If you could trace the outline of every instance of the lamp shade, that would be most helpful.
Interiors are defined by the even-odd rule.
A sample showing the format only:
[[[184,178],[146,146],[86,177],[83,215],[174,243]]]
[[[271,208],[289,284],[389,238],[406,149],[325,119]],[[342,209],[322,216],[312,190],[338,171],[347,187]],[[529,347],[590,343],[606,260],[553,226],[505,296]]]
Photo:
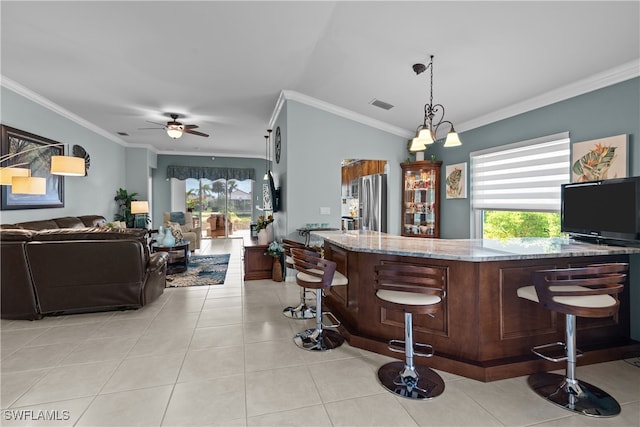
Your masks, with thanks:
[[[413,152],[422,151],[426,149],[426,145],[416,136],[411,140],[411,144],[409,148],[409,151]]]
[[[30,176],[30,169],[26,168],[9,167],[5,167],[0,169],[0,185],[12,185],[12,178],[17,176],[26,177]]]
[[[85,162],[84,158],[68,156],[51,156],[51,174],[57,175],[72,176],[85,176]]]
[[[445,140],[444,147],[451,147],[458,146],[462,145],[462,144],[456,131],[452,127],[450,132],[447,135],[446,142]]]
[[[46,195],[46,178],[39,177],[21,176],[14,176],[12,179],[12,187],[11,192],[14,194]]]
[[[134,214],[144,214],[149,213],[149,206],[148,201],[132,201],[131,204],[131,213]]]

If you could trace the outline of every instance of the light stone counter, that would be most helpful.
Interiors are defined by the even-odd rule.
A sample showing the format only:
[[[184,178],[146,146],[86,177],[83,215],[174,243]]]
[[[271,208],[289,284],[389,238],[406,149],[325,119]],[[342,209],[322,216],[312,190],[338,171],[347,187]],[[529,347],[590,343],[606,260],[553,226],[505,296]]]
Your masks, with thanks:
[[[397,255],[474,262],[533,259],[567,257],[630,254],[640,254],[640,248],[590,244],[566,238],[516,238],[507,240],[477,239],[438,239],[405,237],[372,231],[313,231],[312,235],[350,251]]]

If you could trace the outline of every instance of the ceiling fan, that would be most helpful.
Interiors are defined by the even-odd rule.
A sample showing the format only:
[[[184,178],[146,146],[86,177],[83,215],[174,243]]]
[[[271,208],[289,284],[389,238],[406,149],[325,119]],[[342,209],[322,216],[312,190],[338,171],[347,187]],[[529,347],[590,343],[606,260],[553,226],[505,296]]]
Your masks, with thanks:
[[[186,133],[204,137],[208,137],[210,135],[194,130],[200,126],[191,124],[189,125],[185,125],[178,121],[179,115],[174,113],[170,113],[169,116],[173,119],[165,124],[148,121],[150,123],[158,125],[163,126],[162,129],[166,130],[167,134],[173,139],[177,139],[181,137],[183,133]],[[160,129],[158,128],[139,128],[142,129]]]

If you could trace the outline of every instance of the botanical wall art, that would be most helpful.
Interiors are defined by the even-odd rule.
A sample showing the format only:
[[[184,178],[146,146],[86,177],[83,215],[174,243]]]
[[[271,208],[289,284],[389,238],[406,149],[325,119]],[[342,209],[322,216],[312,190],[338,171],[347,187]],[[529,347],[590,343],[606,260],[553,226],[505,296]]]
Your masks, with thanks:
[[[46,194],[42,195],[22,194],[12,194],[10,186],[3,185],[1,192],[1,210],[8,210],[64,207],[64,180],[62,176],[50,174],[51,164],[51,156],[65,155],[63,145],[52,140],[3,125],[1,131],[1,153],[3,158],[8,155],[18,154],[0,166],[3,167],[18,164],[23,164],[31,170],[31,176],[46,178]],[[48,146],[56,143],[56,146]]]
[[[574,143],[572,146],[572,155],[571,170],[572,182],[580,182],[627,177],[627,154],[628,136],[624,134],[610,137],[589,141]]]
[[[446,186],[446,199],[467,198],[467,186],[466,182],[467,176],[467,163],[466,162],[445,166]]]

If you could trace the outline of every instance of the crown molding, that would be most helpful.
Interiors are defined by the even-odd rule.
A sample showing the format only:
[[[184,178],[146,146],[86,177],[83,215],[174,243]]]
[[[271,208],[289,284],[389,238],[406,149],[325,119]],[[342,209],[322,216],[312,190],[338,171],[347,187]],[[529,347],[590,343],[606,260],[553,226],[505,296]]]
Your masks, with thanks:
[[[270,128],[273,128],[275,121],[284,105],[285,101],[295,101],[339,116],[404,138],[413,138],[414,132],[386,123],[335,105],[292,90],[282,90],[279,96],[273,113],[269,122]]]
[[[128,146],[127,142],[86,120],[67,110],[46,98],[36,93],[5,76],[0,75],[0,85],[49,110],[73,122],[122,146]]]
[[[467,131],[476,128],[543,107],[574,97],[640,76],[640,59],[637,59],[606,71],[594,75],[521,102],[465,122],[456,124],[456,129],[460,132]]]

